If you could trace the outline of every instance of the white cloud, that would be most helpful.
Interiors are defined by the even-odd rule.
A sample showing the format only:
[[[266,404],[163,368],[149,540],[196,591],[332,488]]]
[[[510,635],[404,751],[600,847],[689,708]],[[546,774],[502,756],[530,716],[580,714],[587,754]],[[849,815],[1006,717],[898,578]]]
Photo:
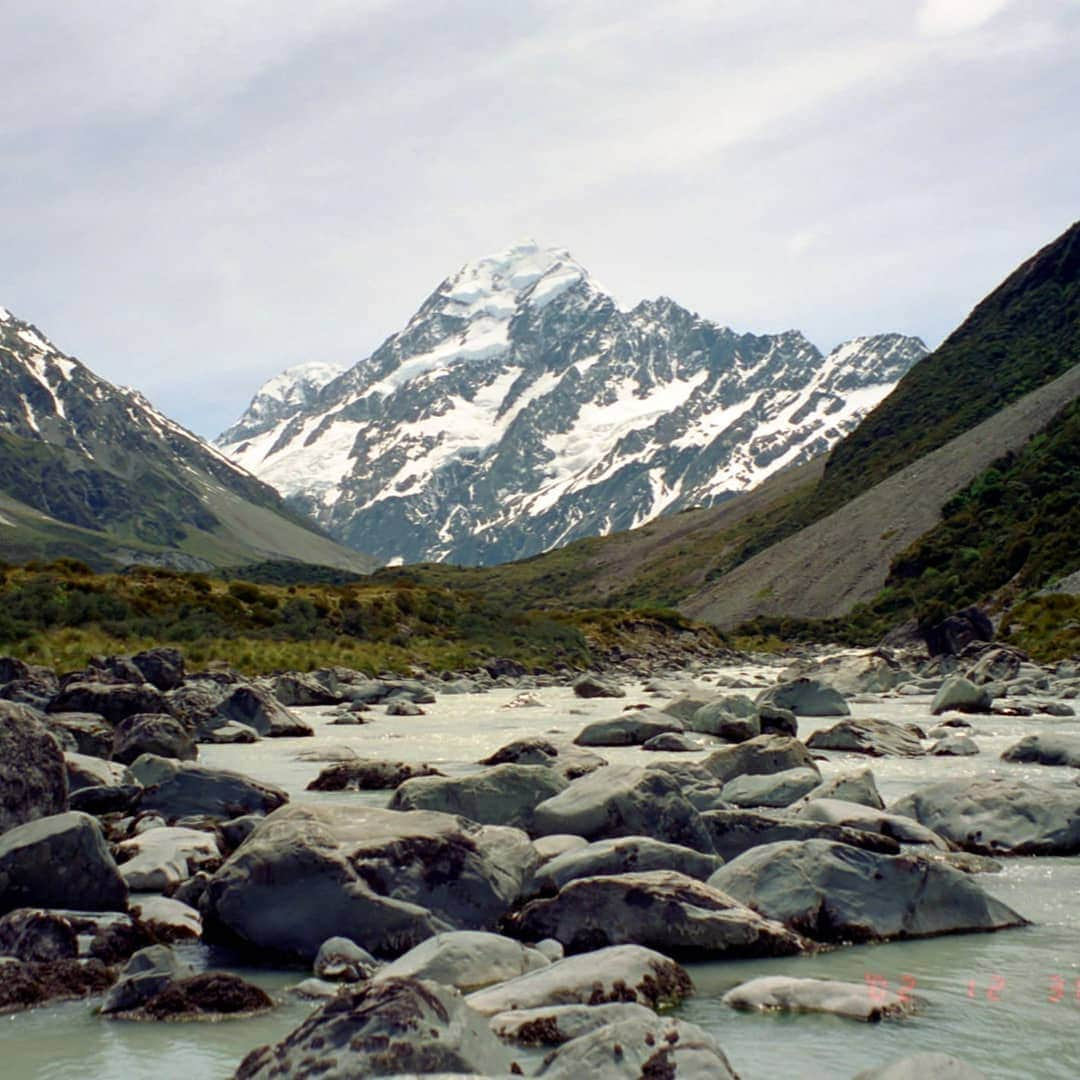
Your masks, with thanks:
[[[1006,8],[1012,0],[923,0],[917,15],[917,22],[920,32],[930,36],[945,36],[975,30],[987,23]]]

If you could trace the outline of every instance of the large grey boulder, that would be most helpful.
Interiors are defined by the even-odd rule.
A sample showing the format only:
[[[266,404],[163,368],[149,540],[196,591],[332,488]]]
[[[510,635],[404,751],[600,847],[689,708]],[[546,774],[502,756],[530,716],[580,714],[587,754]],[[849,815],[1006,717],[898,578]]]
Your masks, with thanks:
[[[332,764],[323,769],[317,777],[307,785],[307,790],[321,791],[364,790],[380,790],[393,789],[415,777],[444,775],[429,765],[369,759],[357,759]]]
[[[806,802],[818,799],[836,799],[859,804],[877,809],[884,809],[884,803],[877,788],[873,772],[868,768],[838,774],[818,785],[805,796]]]
[[[24,823],[0,835],[0,914],[24,907],[89,911],[125,911],[127,907],[127,890],[98,822],[85,813],[71,811]]]
[[[699,811],[728,808],[728,804],[722,798],[723,783],[699,761],[675,760],[668,759],[648,763],[646,768],[672,778],[687,801]]]
[[[464,993],[481,989],[549,966],[550,962],[543,954],[511,938],[485,931],[452,931],[432,936],[378,971],[374,978],[378,980],[407,977],[429,980],[455,988]]]
[[[580,1080],[587,1077],[597,1080],[640,1080],[644,1078],[697,1078],[701,1080],[739,1080],[726,1056],[713,1037],[696,1025],[669,1017],[623,1019],[604,1026],[567,1042],[547,1057],[536,1076],[551,1080]]]
[[[744,695],[731,695],[701,706],[687,721],[688,730],[699,733],[710,734],[732,742],[741,742],[761,734],[761,724],[756,703]]]
[[[508,763],[526,765],[545,765],[556,770],[569,781],[585,775],[607,764],[606,758],[568,742],[558,741],[542,737],[526,737],[512,742],[500,748],[488,757],[478,763],[484,765],[496,765]]]
[[[251,813],[267,814],[287,802],[289,796],[280,789],[231,771],[144,754],[129,766],[132,776],[145,788],[140,806],[145,810],[156,810],[169,820],[191,815],[203,815],[227,820]]]
[[[862,1070],[854,1076],[852,1080],[989,1080],[987,1074],[948,1054],[937,1052],[926,1052],[908,1056],[885,1065]]]
[[[771,705],[789,710],[798,717],[850,716],[850,709],[842,694],[831,686],[813,678],[801,677],[767,688],[757,696],[757,705]]]
[[[60,713],[50,714],[44,718],[49,730],[67,746],[69,741],[74,742],[74,751],[84,755],[106,759],[111,756],[113,741],[113,728],[101,716],[87,713]]]
[[[589,747],[641,745],[657,735],[672,732],[681,732],[685,729],[682,722],[658,710],[650,709],[627,713],[616,718],[596,721],[588,725],[573,739],[576,745]]]
[[[645,1006],[634,1002],[612,1002],[592,1005],[583,1004],[553,1005],[529,1009],[514,1009],[492,1016],[489,1021],[492,1030],[501,1039],[522,1045],[560,1045],[616,1021],[630,1019],[652,1022],[657,1014]]]
[[[737,777],[725,784],[722,790],[722,798],[734,806],[742,808],[757,807],[783,808],[789,806],[818,786],[822,777],[816,768],[801,767],[770,774],[759,775],[749,774]]]
[[[896,660],[888,653],[876,652],[852,656],[844,655],[826,658],[811,669],[799,673],[814,676],[844,695],[871,694],[883,693],[892,689],[907,675]]]
[[[814,940],[831,943],[854,943],[998,929],[1026,925],[1025,919],[983,891],[969,876],[938,861],[914,854],[890,856],[827,841],[773,843],[746,852],[714,873],[708,883],[763,914]]]
[[[145,753],[186,761],[194,760],[198,754],[194,731],[169,714],[135,714],[117,723],[114,733],[112,755],[114,761],[129,764]]]
[[[148,830],[121,842],[116,847],[117,856],[121,857],[120,874],[132,892],[166,892],[184,882],[203,866],[220,862],[221,852],[215,834],[184,827],[163,827]]]
[[[685,798],[675,780],[662,771],[621,765],[609,765],[574,781],[563,792],[539,804],[533,812],[533,830],[538,836],[569,833],[593,840],[611,837],[644,835],[711,853],[712,842],[696,808]]]
[[[235,939],[268,952],[311,959],[327,936],[345,936],[377,956],[396,957],[435,933],[453,929],[492,929],[518,898],[539,860],[527,836],[517,829],[477,825],[449,815],[427,811],[404,812],[345,804],[311,805],[296,804],[284,807],[262,822],[212,877],[203,903],[210,920]]]
[[[991,694],[984,686],[978,686],[961,676],[952,675],[947,677],[935,696],[931,705],[931,713],[936,716],[949,710],[955,710],[970,713],[986,713],[990,711],[993,699]]]
[[[174,981],[188,977],[193,973],[189,965],[179,959],[173,949],[166,945],[157,944],[141,949],[133,954],[121,971],[117,981],[108,992],[101,1007],[102,1014],[125,1012],[139,1008],[162,991]]]
[[[0,956],[13,957],[25,962],[40,963],[77,957],[79,952],[77,932],[71,921],[61,912],[29,908],[19,908],[0,918]]]
[[[312,736],[314,731],[306,722],[279,703],[269,691],[262,687],[251,685],[240,685],[233,690],[218,704],[218,713],[223,720],[247,725],[263,737]]]
[[[988,855],[1066,855],[1080,853],[1080,791],[1034,784],[1008,777],[988,776],[951,780],[921,788],[891,805],[891,812],[911,817],[965,851]]]
[[[829,840],[887,854],[898,854],[900,849],[898,842],[879,833],[802,819],[784,810],[746,809],[731,809],[704,812],[701,817],[711,835],[716,854],[729,861],[752,848],[782,841]]]
[[[314,974],[321,980],[338,980],[348,982],[358,982],[371,978],[380,967],[379,961],[368,952],[349,939],[341,936],[335,936],[324,941],[320,946],[313,965]]]
[[[528,941],[552,938],[562,943],[568,953],[580,953],[612,945],[637,943],[671,956],[693,958],[727,958],[790,955],[805,951],[805,942],[779,924],[764,918],[737,901],[700,881],[672,871],[660,870],[571,880],[554,898],[532,901],[510,919],[512,931]]]
[[[78,712],[98,714],[114,725],[129,716],[141,713],[160,713],[169,711],[165,706],[165,700],[161,692],[150,683],[107,683],[90,680],[69,683],[49,702],[48,713]]]
[[[311,674],[296,672],[284,672],[273,679],[271,691],[278,703],[286,707],[303,707],[336,705],[346,700],[345,695],[328,689],[324,683]]]
[[[506,825],[529,829],[535,807],[540,803],[559,794],[569,786],[569,782],[553,769],[542,765],[503,764],[487,768],[482,772],[461,777],[418,777],[407,780],[396,789],[388,806],[395,810],[429,810],[460,815],[483,824]]]
[[[578,678],[572,685],[573,692],[580,698],[620,698],[625,697],[625,692],[614,680],[601,677],[591,673],[587,673]]]
[[[907,1015],[913,1011],[913,998],[883,989],[869,988],[866,984],[776,975],[756,978],[741,984],[726,993],[722,999],[723,1003],[735,1009],[769,1012],[822,1013],[868,1022]]]
[[[995,647],[984,652],[975,663],[964,672],[964,676],[971,682],[977,685],[983,685],[993,682],[1009,682],[1019,675],[1021,667],[1028,659],[1026,655],[1020,651],[1009,647]]]
[[[675,1005],[692,993],[693,985],[687,972],[675,961],[654,950],[632,944],[611,947],[567,958],[514,979],[470,994],[467,1001],[473,1008],[487,1016],[518,1009],[531,1009],[555,1005],[578,1004],[594,1005],[612,1002],[635,1002],[653,1008]]]
[[[154,647],[131,656],[131,663],[140,673],[144,680],[165,693],[183,684],[185,674],[185,665],[183,655],[178,649],[167,647]]]
[[[938,738],[930,748],[930,755],[940,757],[950,757],[977,756],[980,752],[978,744],[969,736],[961,734],[950,734]]]
[[[0,834],[14,827],[33,820],[65,811],[68,806],[68,782],[64,756],[59,744],[47,728],[40,713],[31,706],[0,700]]]
[[[795,815],[802,819],[879,833],[903,844],[929,845],[943,851],[950,850],[949,845],[939,836],[912,818],[837,799],[816,799],[808,802],[794,811]]]
[[[529,892],[556,892],[569,882],[578,878],[660,870],[674,871],[699,880],[707,879],[724,861],[716,856],[678,845],[667,843],[643,836],[629,836],[601,840],[559,854],[541,866],[534,874]]]
[[[828,729],[814,732],[808,737],[806,745],[811,749],[860,753],[872,756],[896,756],[911,757],[922,756],[926,753],[918,736],[909,729],[885,720],[870,718],[852,718],[839,722]]]
[[[87,755],[69,751],[64,753],[65,767],[68,779],[69,801],[76,792],[86,788],[100,786],[109,787],[127,784],[132,782],[131,774],[122,764]]]
[[[318,1077],[322,1080],[350,1080],[355,1077],[416,1075],[433,1073],[502,1076],[509,1075],[512,1055],[491,1032],[485,1019],[470,1008],[456,990],[434,983],[411,979],[390,979],[348,988],[327,1002],[276,1045],[257,1048],[246,1056],[235,1073],[235,1080],[270,1080],[275,1077]]]
[[[746,774],[763,775],[804,767],[817,770],[811,754],[803,744],[794,738],[776,735],[762,735],[739,744],[719,749],[707,757],[701,764],[719,780],[725,783],[738,776]]]
[[[1080,768],[1080,735],[1069,735],[1049,733],[1037,733],[1025,737],[1002,753],[1001,759],[1005,761],[1053,766],[1067,766],[1073,768]]]

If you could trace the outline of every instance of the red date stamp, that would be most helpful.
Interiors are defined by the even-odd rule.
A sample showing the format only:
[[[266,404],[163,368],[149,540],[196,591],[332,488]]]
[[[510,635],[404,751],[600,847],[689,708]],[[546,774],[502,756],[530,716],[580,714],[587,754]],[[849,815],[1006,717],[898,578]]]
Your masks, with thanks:
[[[875,1004],[884,1004],[891,993],[895,993],[901,1004],[911,1005],[917,984],[916,978],[910,974],[902,974],[894,990],[888,978],[884,975],[868,972],[863,975],[870,1001]],[[981,979],[969,979],[966,984],[966,995],[969,1000],[996,1003],[1005,1002],[1008,986],[1007,980],[998,973]],[[1060,1004],[1066,1002],[1080,1004],[1080,978],[1069,979],[1061,975],[1056,974],[1047,976],[1045,1001],[1050,1004]]]

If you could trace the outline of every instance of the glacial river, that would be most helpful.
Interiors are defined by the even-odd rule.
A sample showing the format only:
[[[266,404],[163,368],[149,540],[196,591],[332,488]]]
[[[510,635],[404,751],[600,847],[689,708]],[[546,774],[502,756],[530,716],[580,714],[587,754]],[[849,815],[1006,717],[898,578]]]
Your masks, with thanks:
[[[1030,928],[843,949],[817,956],[689,965],[697,991],[677,1013],[714,1034],[743,1080],[835,1080],[913,1052],[935,1050],[954,1053],[994,1079],[1077,1078],[1080,1072],[1080,858],[1005,859],[1003,873],[978,878],[982,886],[1036,924]],[[198,945],[182,950],[198,966],[226,967],[253,979],[282,1001],[281,1007],[261,1018],[209,1024],[141,1024],[100,1020],[85,1000],[0,1018],[0,1076],[5,1080],[214,1080],[229,1077],[249,1048],[281,1038],[313,1008],[284,992],[307,972],[250,969]],[[386,802],[387,793],[310,794],[303,790],[324,765],[310,758],[354,751],[357,756],[427,762],[452,775],[469,772],[476,761],[516,737],[558,732],[572,737],[586,722],[619,714],[627,703],[659,700],[631,686],[626,699],[579,701],[564,687],[536,691],[543,707],[506,708],[516,692],[502,689],[479,695],[443,696],[420,717],[388,717],[376,708],[372,723],[359,726],[330,726],[330,710],[298,709],[316,728],[316,738],[267,740],[251,746],[200,746],[200,759],[208,765],[233,768],[281,786],[296,800]],[[820,1015],[786,1016],[738,1013],[721,1005],[720,997],[735,984],[761,974],[781,974],[863,981],[869,976],[886,979],[890,989],[910,986],[921,1007],[913,1018],[870,1025]],[[870,764],[887,804],[919,786],[949,777],[1007,772],[1043,783],[1072,786],[1077,780],[1073,770],[1005,764],[999,753],[1025,734],[1044,729],[1080,734],[1077,720],[972,717],[981,754],[970,758],[873,759],[851,754],[820,763],[824,776]],[[852,703],[853,714],[932,726],[928,696]],[[716,745],[702,736],[703,754],[650,754],[633,747],[599,749],[610,761],[646,763],[666,756],[697,760]],[[835,722],[802,719],[800,737]],[[772,679],[775,671],[724,669]]]

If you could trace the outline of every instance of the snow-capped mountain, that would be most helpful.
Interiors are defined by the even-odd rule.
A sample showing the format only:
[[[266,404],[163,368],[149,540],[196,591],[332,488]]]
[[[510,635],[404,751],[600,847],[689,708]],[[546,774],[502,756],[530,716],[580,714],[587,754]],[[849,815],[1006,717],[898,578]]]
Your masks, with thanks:
[[[231,458],[271,484],[343,542],[390,562],[443,561],[481,565],[528,556],[575,539],[639,525],[662,513],[722,501],[783,467],[818,455],[848,432],[928,350],[919,339],[893,333],[851,340],[825,356],[797,330],[771,335],[738,334],[660,297],[624,311],[567,252],[529,242],[469,264],[437,287],[404,328],[370,356],[313,392],[306,376],[273,379],[256,396],[249,411],[216,441]],[[268,410],[267,400],[290,402]]]
[[[0,548],[16,555],[76,553],[97,563],[154,562],[189,568],[285,557],[362,570],[371,563],[319,534],[270,487],[234,463],[220,451],[163,415],[136,390],[114,386],[56,347],[37,328],[0,307],[0,499],[5,509]]]

